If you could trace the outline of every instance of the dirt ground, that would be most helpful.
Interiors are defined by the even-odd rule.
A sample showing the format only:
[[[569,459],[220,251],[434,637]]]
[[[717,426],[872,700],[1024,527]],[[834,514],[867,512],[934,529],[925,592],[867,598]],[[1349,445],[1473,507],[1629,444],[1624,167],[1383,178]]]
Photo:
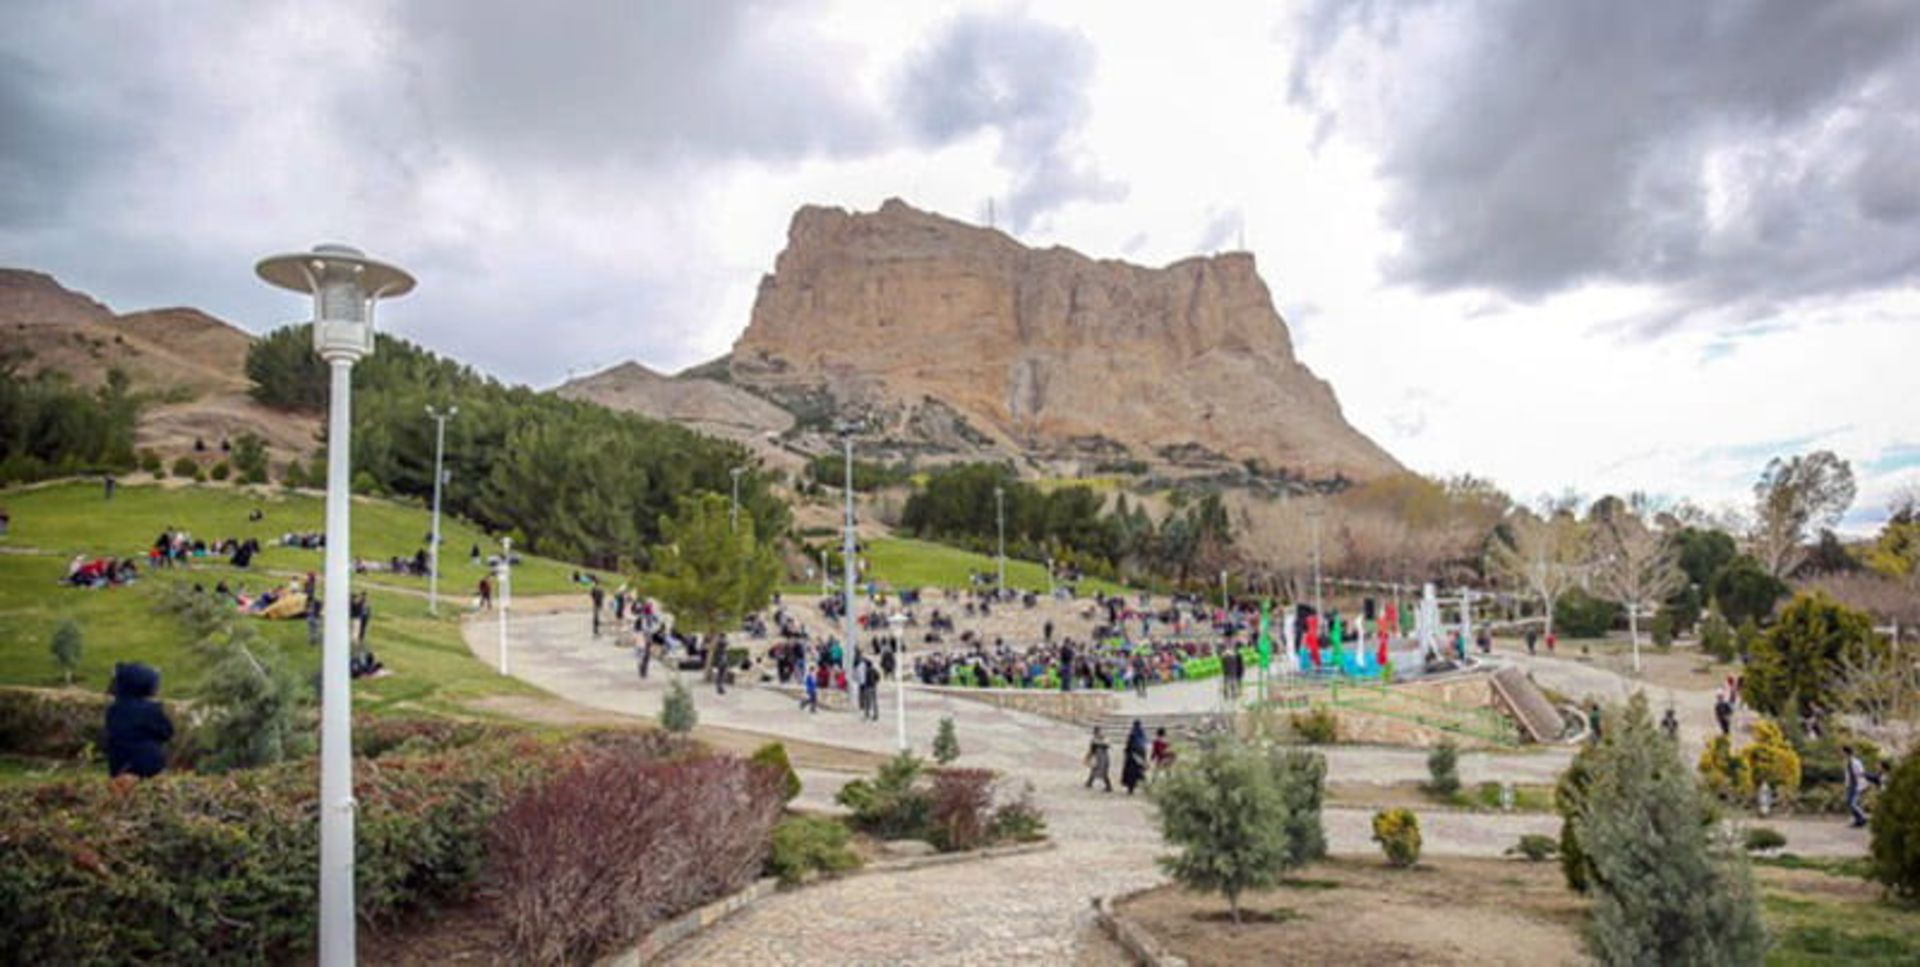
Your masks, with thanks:
[[[1584,963],[1580,934],[1588,902],[1567,891],[1557,863],[1445,858],[1426,861],[1409,870],[1389,869],[1382,860],[1336,858],[1313,864],[1290,877],[1287,886],[1242,896],[1248,923],[1231,924],[1224,899],[1165,886],[1125,902],[1119,910],[1149,930],[1168,950],[1197,966],[1285,962],[1300,964],[1496,964],[1535,965]]]

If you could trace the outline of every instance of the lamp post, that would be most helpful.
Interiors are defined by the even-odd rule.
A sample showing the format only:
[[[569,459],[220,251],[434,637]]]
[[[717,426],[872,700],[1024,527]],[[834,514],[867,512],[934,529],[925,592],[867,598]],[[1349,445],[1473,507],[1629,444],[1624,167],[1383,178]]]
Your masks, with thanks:
[[[1309,507],[1307,514],[1311,522],[1313,543],[1313,589],[1315,614],[1321,616],[1321,620],[1325,621],[1322,597],[1321,573],[1320,520],[1324,509],[1316,502]]]
[[[745,467],[737,466],[730,469],[731,485],[731,500],[729,521],[730,533],[737,532],[737,521],[739,509],[739,493],[741,478],[746,471]]]
[[[843,665],[849,697],[854,690],[856,639],[854,605],[854,584],[856,577],[856,543],[853,495],[852,442],[857,425],[851,422],[841,422],[836,427],[843,444],[845,519],[843,551],[843,626],[845,640],[843,646]]]
[[[313,336],[315,349],[329,367],[328,466],[325,560],[325,595],[334,603],[324,609],[320,802],[320,908],[319,963],[327,967],[351,966],[356,960],[354,879],[355,839],[351,749],[351,690],[349,673],[350,527],[349,520],[351,367],[374,350],[373,330],[375,307],[380,298],[402,296],[413,289],[415,280],[400,268],[368,258],[357,249],[341,245],[320,245],[310,252],[272,256],[257,263],[256,274],[272,285],[314,296]]]
[[[504,676],[509,674],[508,613],[510,606],[510,577],[512,540],[510,536],[502,537],[502,553],[496,570],[500,592],[500,601],[498,609],[498,647],[499,673]]]
[[[895,645],[894,660],[897,719],[897,736],[899,751],[904,755],[910,751],[906,718],[905,692],[908,675],[904,630],[907,619],[903,613],[896,612],[889,619]]]
[[[998,572],[997,591],[999,596],[1004,596],[1006,588],[1006,571],[1004,517],[1004,491],[1003,487],[996,485],[994,492],[996,500],[996,512],[998,536]]]
[[[444,434],[446,421],[458,413],[458,406],[452,406],[444,413],[437,411],[430,405],[425,408],[427,413],[436,423],[436,438],[430,560],[429,614],[437,615],[437,587],[440,568],[441,530],[440,526],[442,486],[445,478],[443,470]]]

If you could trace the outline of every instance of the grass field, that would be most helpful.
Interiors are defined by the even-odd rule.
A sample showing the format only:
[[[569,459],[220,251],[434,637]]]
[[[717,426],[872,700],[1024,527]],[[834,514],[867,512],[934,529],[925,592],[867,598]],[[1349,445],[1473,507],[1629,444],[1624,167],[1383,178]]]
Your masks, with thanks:
[[[923,588],[930,587],[967,588],[971,573],[996,574],[996,558],[936,543],[905,538],[881,538],[867,541],[865,556],[869,563],[870,576],[899,588]],[[1044,593],[1049,588],[1045,565],[1010,558],[1007,562],[1007,582],[1010,587]],[[1126,589],[1111,582],[1090,579],[1079,584],[1081,594],[1093,592],[1118,593]]]
[[[264,548],[253,564],[260,569],[306,572],[323,570],[323,551],[278,546],[282,534],[324,530],[324,500],[317,495],[276,489],[217,485],[175,486],[121,486],[111,502],[103,500],[98,482],[74,482],[0,494],[0,504],[12,514],[11,531],[0,547],[144,558],[145,550],[165,528],[181,529],[210,543],[227,538],[256,538]],[[385,500],[356,499],[351,507],[352,551],[356,557],[379,561],[412,555],[429,544],[431,517],[425,509]],[[470,549],[477,544],[484,555],[496,553],[500,545],[463,520],[444,514],[441,592],[458,600],[469,599],[487,567],[470,561]],[[578,590],[570,581],[574,567],[545,559],[526,556],[512,577],[516,593],[544,594]],[[425,590],[427,579],[388,573],[362,575],[363,583]],[[247,520],[255,508],[265,513],[259,522]]]

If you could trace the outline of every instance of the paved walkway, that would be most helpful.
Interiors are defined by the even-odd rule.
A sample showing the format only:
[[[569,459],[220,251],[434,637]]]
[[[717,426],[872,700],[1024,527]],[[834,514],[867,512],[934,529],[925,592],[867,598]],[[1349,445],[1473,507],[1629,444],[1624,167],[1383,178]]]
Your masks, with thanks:
[[[1161,883],[1154,859],[1162,851],[1144,801],[1082,788],[1085,731],[1052,720],[909,688],[906,693],[911,744],[924,755],[940,716],[954,716],[964,765],[998,769],[1011,784],[1031,783],[1058,848],[1037,854],[841,880],[776,895],[674,951],[675,963],[995,964],[1097,962],[1112,951],[1089,941],[1090,898]],[[582,705],[621,714],[655,717],[671,671],[657,662],[648,681],[639,679],[631,655],[608,638],[592,639],[584,612],[515,616],[510,669],[517,676]],[[701,723],[880,753],[896,748],[895,691],[882,687],[882,721],[870,724],[847,712],[803,713],[786,695],[750,685],[732,686],[724,697],[688,673]],[[1556,833],[1558,820],[1549,815],[1494,815],[1436,812],[1421,815],[1427,851],[1433,855],[1498,855],[1525,832]],[[1331,781],[1387,783],[1425,779],[1425,754],[1421,750],[1340,747],[1327,750]],[[1539,750],[1524,753],[1464,753],[1460,767],[1464,781],[1551,782],[1565,765],[1567,750]],[[1836,823],[1776,823],[1799,853],[1858,853],[1865,843]],[[1331,850],[1337,853],[1372,854],[1368,810],[1335,807],[1324,814]],[[1147,700],[1155,711],[1212,709],[1218,703],[1216,686],[1198,683],[1158,687]],[[831,809],[831,794],[848,775],[804,769],[803,805]],[[491,621],[467,625],[469,648],[491,663],[497,639]]]

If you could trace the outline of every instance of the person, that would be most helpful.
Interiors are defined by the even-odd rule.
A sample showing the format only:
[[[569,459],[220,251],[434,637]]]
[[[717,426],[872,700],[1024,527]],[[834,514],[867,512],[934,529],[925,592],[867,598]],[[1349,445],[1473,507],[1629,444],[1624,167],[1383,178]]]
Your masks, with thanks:
[[[1102,783],[1106,791],[1110,793],[1113,788],[1110,776],[1110,747],[1100,727],[1095,727],[1085,761],[1090,771],[1084,787],[1091,788],[1095,781]]]
[[[356,644],[364,648],[366,644],[368,628],[370,624],[372,608],[366,591],[362,591],[355,594],[351,601],[350,613],[357,622]]]
[[[113,475],[108,474],[104,476],[104,500],[110,501],[113,497],[116,489],[117,483]]]
[[[384,670],[384,666],[377,658],[371,649],[361,648],[358,653],[350,657],[349,662],[350,678],[356,679],[376,675]]]
[[[1660,726],[1669,740],[1677,743],[1679,739],[1680,725],[1675,709],[1670,705],[1663,715]]]
[[[1733,705],[1725,691],[1716,694],[1714,709],[1714,715],[1721,732],[1722,736],[1730,736]]]
[[[116,663],[110,691],[114,697],[105,714],[108,770],[111,777],[129,774],[142,778],[150,778],[164,771],[167,759],[165,744],[173,737],[174,729],[162,706],[154,699],[160,684],[160,672],[142,662]]]
[[[1589,705],[1588,714],[1589,738],[1592,743],[1598,745],[1602,739],[1602,711],[1598,701],[1592,701]]]
[[[605,593],[603,587],[596,582],[591,586],[590,595],[592,607],[592,637],[601,637],[601,625],[602,613],[605,601]]]
[[[323,632],[321,621],[322,615],[322,603],[319,598],[309,596],[307,600],[307,605],[305,617],[307,628],[307,638],[310,646],[318,646],[322,644]]]
[[[1557,634],[1550,631],[1545,635],[1545,641],[1549,655],[1554,655],[1557,643]]]
[[[1852,745],[1845,745],[1842,750],[1845,760],[1845,795],[1848,809],[1852,816],[1851,827],[1856,828],[1868,826],[1868,818],[1862,803],[1865,786],[1870,783],[1878,787],[1882,781],[1880,776],[1867,772],[1865,766]]]
[[[1131,661],[1131,670],[1133,689],[1139,697],[1143,698],[1147,697],[1147,669],[1144,657],[1136,654]]]
[[[477,587],[477,610],[485,611],[492,609],[492,584],[488,576],[482,576]]]
[[[864,719],[876,722],[879,718],[877,694],[878,673],[871,659],[862,656],[858,666],[859,699]]]
[[[1539,634],[1537,630],[1529,628],[1525,635],[1525,642],[1530,657],[1537,654],[1537,645]]]
[[[1122,783],[1130,796],[1146,779],[1149,749],[1145,730],[1140,720],[1134,719],[1125,747],[1122,775]]]
[[[1061,692],[1071,692],[1073,674],[1075,669],[1074,661],[1075,655],[1071,642],[1063,645],[1060,653],[1061,657]]]
[[[817,675],[805,673],[804,666],[800,672],[804,686],[804,697],[800,706],[811,713],[817,713],[819,705],[819,683]]]
[[[1158,727],[1155,733],[1150,752],[1153,771],[1157,774],[1172,766],[1175,759],[1175,754],[1172,749],[1164,727]]]

